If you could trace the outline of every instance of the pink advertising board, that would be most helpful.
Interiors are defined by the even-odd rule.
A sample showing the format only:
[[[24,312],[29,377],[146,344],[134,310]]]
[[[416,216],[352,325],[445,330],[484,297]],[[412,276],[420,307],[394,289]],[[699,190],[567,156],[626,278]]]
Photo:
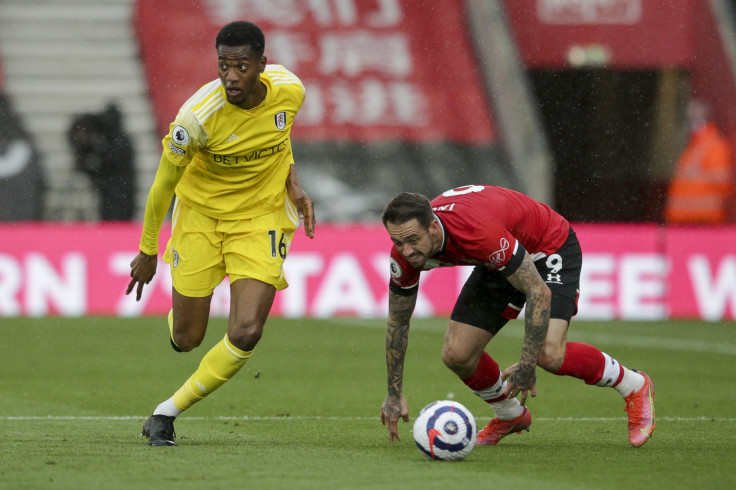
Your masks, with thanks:
[[[580,317],[595,319],[628,318],[633,319],[652,319],[665,318],[668,312],[666,293],[666,259],[657,249],[660,238],[660,230],[654,225],[604,225],[576,224],[575,228],[583,251],[583,267],[581,275],[581,295],[579,301]]]
[[[653,225],[609,225],[575,224],[584,252],[579,319],[605,319],[658,320],[669,318],[701,318],[707,320],[736,319],[736,228],[664,228]],[[159,271],[139,302],[124,294],[129,278],[129,262],[137,252],[140,229],[139,224],[0,224],[0,316],[163,315],[170,309],[171,283],[167,264],[159,263]],[[314,240],[306,239],[301,229],[297,231],[285,268],[290,287],[278,294],[272,314],[285,317],[385,317],[387,308],[388,254],[391,242],[380,224],[320,224]],[[470,267],[457,267],[423,272],[415,316],[448,316]],[[212,303],[212,315],[227,316],[229,303],[227,280],[216,289]],[[162,248],[167,238],[166,231],[162,236]]]
[[[674,317],[695,317],[710,320],[718,320],[722,318],[736,319],[736,229],[727,230],[708,228],[673,228],[668,231],[664,245],[669,264],[669,314]]]

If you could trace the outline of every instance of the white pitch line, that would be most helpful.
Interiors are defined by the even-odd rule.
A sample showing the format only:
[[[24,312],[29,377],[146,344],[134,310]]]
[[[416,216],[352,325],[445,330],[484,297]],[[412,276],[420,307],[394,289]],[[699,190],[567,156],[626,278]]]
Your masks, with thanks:
[[[329,421],[379,421],[380,417],[373,417],[315,416],[252,416],[230,417],[223,416],[217,417],[183,416],[188,420],[235,421],[318,421],[322,420]],[[0,421],[67,421],[86,420],[111,421],[144,420],[149,416],[49,416],[0,416]],[[626,420],[626,417],[583,417],[579,418],[571,417],[537,417],[534,421],[555,422],[601,422]],[[701,416],[699,417],[658,417],[657,421],[676,422],[736,422],[736,418],[731,417],[723,418],[711,416]],[[475,417],[480,420],[489,417]]]

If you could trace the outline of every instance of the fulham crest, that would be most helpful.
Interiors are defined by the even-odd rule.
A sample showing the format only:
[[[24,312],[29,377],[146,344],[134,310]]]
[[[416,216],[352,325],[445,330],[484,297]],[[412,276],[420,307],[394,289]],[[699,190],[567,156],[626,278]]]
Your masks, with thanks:
[[[278,130],[284,130],[284,129],[286,125],[286,111],[282,111],[275,114],[274,119],[275,125]]]

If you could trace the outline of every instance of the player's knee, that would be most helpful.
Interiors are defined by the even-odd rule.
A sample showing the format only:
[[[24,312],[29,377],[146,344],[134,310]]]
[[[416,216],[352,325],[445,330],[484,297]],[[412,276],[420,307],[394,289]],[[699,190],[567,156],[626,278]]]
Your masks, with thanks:
[[[473,359],[469,352],[455,348],[450,345],[444,345],[442,353],[442,359],[446,367],[455,373],[462,377],[466,377],[472,374],[477,364],[477,359]]]
[[[197,335],[193,335],[189,333],[177,333],[175,332],[172,339],[172,347],[178,347],[178,352],[188,352],[192,350],[200,345],[203,339],[203,337]]]
[[[195,315],[177,315],[169,318],[170,336],[171,345],[174,350],[180,352],[188,352],[199,346],[202,342],[206,332],[208,321],[208,317],[206,316],[199,318]]]
[[[228,337],[231,343],[236,347],[245,351],[249,351],[255,348],[255,347],[261,338],[263,333],[263,322],[253,319],[243,319],[245,320],[238,321],[228,329]]]
[[[180,353],[184,352],[175,342],[172,337],[171,339],[170,337],[170,343],[173,350]]]
[[[231,343],[236,347],[244,351],[250,351],[255,348],[262,335],[262,329],[249,329],[245,330],[239,330],[233,333],[228,332],[228,337]]]
[[[562,346],[546,344],[541,349],[538,359],[537,365],[548,372],[555,373],[560,369],[564,360],[565,350],[564,343]]]

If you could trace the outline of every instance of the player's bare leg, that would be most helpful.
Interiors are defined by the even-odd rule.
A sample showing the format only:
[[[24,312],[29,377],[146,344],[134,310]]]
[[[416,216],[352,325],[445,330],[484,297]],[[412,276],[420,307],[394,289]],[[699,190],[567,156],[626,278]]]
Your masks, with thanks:
[[[263,334],[263,328],[270,312],[275,296],[276,290],[274,286],[265,283],[254,279],[238,279],[231,284],[231,301],[228,328],[228,336],[233,345],[244,350],[253,350]]]
[[[443,347],[442,355],[442,359],[445,365],[459,377],[462,379],[472,375],[476,368],[483,352],[487,345],[493,337],[491,333],[485,330],[466,324],[451,320],[446,331]]]
[[[187,352],[199,346],[204,338],[208,324],[212,295],[204,297],[188,297],[181,294],[172,288],[172,301],[173,307],[169,317],[172,347],[182,352]]]
[[[550,318],[546,337],[542,349],[538,358],[537,365],[552,373],[556,373],[561,367],[565,357],[566,340],[569,324],[567,321],[555,318]]]

